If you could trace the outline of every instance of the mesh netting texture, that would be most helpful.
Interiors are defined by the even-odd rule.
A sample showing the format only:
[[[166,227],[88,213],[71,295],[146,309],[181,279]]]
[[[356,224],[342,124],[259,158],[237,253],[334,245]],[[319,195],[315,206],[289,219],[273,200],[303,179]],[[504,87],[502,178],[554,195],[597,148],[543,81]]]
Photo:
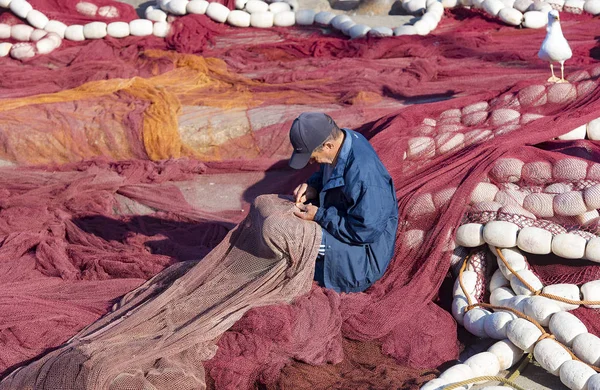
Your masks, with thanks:
[[[598,234],[590,202],[600,181],[600,150],[595,140],[554,139],[597,119],[600,103],[597,31],[600,21],[587,15],[562,15],[563,30],[575,54],[566,64],[567,84],[547,85],[548,65],[535,57],[546,31],[514,29],[486,19],[479,11],[449,10],[435,33],[425,37],[366,38],[349,41],[337,35],[323,35],[320,29],[238,29],[214,23],[201,15],[189,15],[173,21],[173,32],[164,41],[152,36],[65,43],[58,51],[21,62],[1,57],[3,75],[0,86],[0,369],[4,376],[0,389],[247,389],[260,385],[268,388],[415,389],[435,375],[432,369],[458,357],[457,325],[441,299],[450,292],[440,290],[453,261],[455,229],[464,221],[511,221],[522,226],[542,226],[552,232],[575,231]],[[310,172],[292,172],[285,163],[291,152],[287,135],[291,122],[301,111],[327,111],[340,125],[358,130],[368,138],[395,180],[400,218],[396,253],[384,277],[364,293],[340,294],[312,285],[312,260],[320,240],[316,225],[293,220],[289,200],[260,196],[254,209],[250,204],[261,194],[291,192]],[[544,283],[579,283],[598,278],[600,267],[588,261],[572,262],[546,257],[529,261]],[[76,2],[37,0],[31,4],[58,20],[71,23],[89,20],[74,11]],[[598,312],[581,307],[575,312],[595,335],[600,333]],[[120,21],[136,18],[133,8],[119,4]],[[486,275],[486,253],[480,253],[474,266]],[[1,14],[2,23],[18,23],[9,13]]]
[[[28,388],[47,389],[196,389],[205,387],[203,363],[215,354],[215,340],[251,307],[287,302],[311,289],[315,258],[321,239],[321,231],[317,225],[296,218],[292,213],[293,201],[265,195],[257,198],[247,218],[199,263],[195,261],[180,262],[166,269],[140,287],[126,294],[111,313],[75,335],[66,345],[48,354],[42,359],[17,371],[1,383],[0,388],[24,389]]]

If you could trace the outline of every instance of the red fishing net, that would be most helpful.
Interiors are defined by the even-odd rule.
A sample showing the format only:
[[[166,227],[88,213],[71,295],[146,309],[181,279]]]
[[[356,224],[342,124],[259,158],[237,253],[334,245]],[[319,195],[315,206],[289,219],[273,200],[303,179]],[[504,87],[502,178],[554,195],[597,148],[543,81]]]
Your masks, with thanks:
[[[552,184],[565,184],[570,192],[584,191],[600,182],[595,163],[600,155],[595,141],[556,141],[552,140],[596,118],[599,106],[596,32],[600,22],[585,15],[564,15],[563,30],[575,53],[566,68],[571,84],[546,85],[548,66],[535,57],[545,31],[513,29],[487,20],[475,11],[458,10],[448,14],[434,34],[424,37],[348,40],[312,29],[240,30],[216,24],[197,14],[178,19],[168,39],[133,38],[69,44],[53,53],[20,63],[4,57],[0,112],[0,164],[11,165],[0,173],[0,344],[1,389],[54,388],[188,388],[250,389],[258,382],[273,388],[418,388],[434,368],[457,357],[456,321],[437,299],[452,262],[454,230],[467,218],[535,223],[596,233],[593,221],[559,208],[550,216],[535,215],[524,200]],[[313,245],[318,245],[318,229],[285,216],[290,204],[272,198],[269,207],[259,206],[244,220],[256,195],[289,192],[310,173],[289,171],[284,160],[289,157],[288,128],[299,112],[316,110],[328,112],[341,126],[356,128],[368,137],[395,180],[401,220],[395,256],[385,276],[365,293],[341,294],[309,285]],[[580,283],[597,277],[599,267],[589,262],[569,264],[559,260],[530,258],[532,269],[547,283]],[[81,20],[70,5],[39,1],[61,21]],[[600,322],[595,311],[580,308],[577,312],[596,333]],[[113,312],[93,324],[120,296],[151,279],[122,299]],[[271,218],[277,221],[266,236],[252,228]],[[120,15],[125,20],[133,16],[125,6]]]

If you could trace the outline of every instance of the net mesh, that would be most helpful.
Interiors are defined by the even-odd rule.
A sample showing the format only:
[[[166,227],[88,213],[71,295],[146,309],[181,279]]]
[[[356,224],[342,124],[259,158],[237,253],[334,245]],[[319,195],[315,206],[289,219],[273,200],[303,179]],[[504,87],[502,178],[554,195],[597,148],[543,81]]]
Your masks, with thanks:
[[[597,31],[600,21],[587,15],[565,14],[560,20],[575,55],[567,63],[568,85],[547,85],[548,66],[535,57],[545,32],[500,26],[481,17],[478,11],[456,10],[448,13],[432,36],[349,40],[314,29],[235,29],[194,14],[177,19],[166,41],[151,37],[67,43],[57,51],[22,62],[1,58],[0,165],[6,165],[0,175],[0,368],[4,373],[0,389],[55,388],[172,388],[251,388],[257,384],[306,388],[305,372],[313,385],[333,383],[340,388],[387,388],[394,380],[403,381],[401,387],[417,389],[432,368],[458,357],[456,323],[443,305],[448,292],[442,284],[458,251],[452,239],[456,228],[465,220],[489,221],[499,219],[558,232],[578,230],[596,234],[597,225],[585,199],[596,199],[600,152],[595,141],[554,139],[595,119],[599,108]],[[273,198],[274,217],[256,214],[262,207],[252,209],[250,227],[243,225],[253,199],[264,193],[288,193],[310,173],[291,171],[284,164],[291,152],[287,133],[292,120],[302,111],[326,111],[342,126],[355,128],[368,137],[395,181],[400,218],[396,251],[386,275],[365,293],[340,294],[310,285],[310,262],[276,261],[275,252],[303,256],[300,236],[318,245],[318,230],[288,217],[290,204]],[[528,256],[532,268],[546,284],[562,281],[580,283],[597,278],[598,266],[588,262],[567,262],[548,256],[538,260]],[[83,19],[70,2],[36,1],[33,5],[66,22]],[[243,241],[257,219],[278,221],[270,227],[273,241]],[[582,307],[575,312],[595,334],[600,328],[597,312]],[[250,246],[224,255],[233,238]],[[5,11],[1,21],[17,22]],[[134,18],[125,8],[120,18]],[[408,369],[397,372],[391,361]]]
[[[66,389],[104,388],[117,390],[128,389],[196,389],[205,387],[203,363],[215,354],[217,338],[248,310],[253,307],[291,301],[294,297],[310,291],[315,261],[321,239],[321,231],[316,225],[296,218],[292,215],[293,202],[274,196],[262,196],[257,198],[246,219],[201,261],[180,262],[168,268],[138,288],[125,295],[110,314],[78,333],[65,345],[32,364],[17,371],[3,382],[2,386],[7,388]]]

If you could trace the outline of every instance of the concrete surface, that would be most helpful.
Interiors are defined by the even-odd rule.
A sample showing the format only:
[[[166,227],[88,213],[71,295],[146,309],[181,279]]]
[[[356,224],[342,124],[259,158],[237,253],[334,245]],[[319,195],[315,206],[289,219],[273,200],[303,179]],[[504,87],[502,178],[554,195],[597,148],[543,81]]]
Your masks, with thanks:
[[[408,15],[388,15],[388,8],[398,9],[398,4],[392,4],[387,0],[378,0],[374,1],[364,0],[362,5],[358,9],[348,11],[332,10],[327,0],[299,0],[300,9],[314,9],[318,11],[328,11],[338,14],[346,14],[352,17],[358,23],[365,24],[372,27],[381,26],[389,27],[393,28],[410,22],[415,17]],[[535,363],[528,365],[522,374],[515,381],[516,384],[528,390],[568,390],[560,381],[558,377],[552,375],[546,372]],[[485,350],[491,342],[483,340],[468,347],[461,356],[461,361],[474,354]],[[143,17],[145,8],[156,3],[154,1],[140,0],[118,0],[133,5],[137,10],[139,15]],[[498,384],[491,382],[486,384],[473,386],[473,390],[481,389],[488,385]],[[508,376],[510,372],[499,373],[502,376]]]

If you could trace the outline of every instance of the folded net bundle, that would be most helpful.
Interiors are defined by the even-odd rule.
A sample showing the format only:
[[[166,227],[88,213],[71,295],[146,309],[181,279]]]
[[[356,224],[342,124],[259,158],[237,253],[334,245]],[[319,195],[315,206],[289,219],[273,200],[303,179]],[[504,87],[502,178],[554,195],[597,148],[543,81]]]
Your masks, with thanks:
[[[180,262],[159,274],[121,299],[117,309],[79,333],[65,345],[10,376],[1,386],[8,388],[69,389],[81,388],[139,389],[150,388],[193,389],[205,387],[202,362],[211,358],[215,351],[215,340],[251,307],[288,301],[310,290],[321,234],[318,225],[297,219],[292,213],[293,202],[274,196],[258,196],[247,218],[201,261]]]
[[[465,219],[482,222],[479,212],[494,220],[526,220],[596,233],[590,210],[554,211],[551,215],[526,208],[525,198],[554,184],[564,185],[564,192],[582,192],[596,184],[597,147],[593,141],[550,141],[597,118],[599,69],[594,67],[598,21],[584,15],[566,15],[562,26],[575,54],[566,66],[571,84],[546,85],[547,66],[535,57],[545,32],[502,27],[471,11],[457,11],[447,17],[433,36],[350,40],[308,29],[239,30],[219,25],[195,14],[178,19],[168,39],[131,37],[70,44],[57,51],[22,63],[4,58],[0,118],[0,161],[7,166],[0,176],[0,271],[2,305],[0,367],[6,373],[0,388],[103,388],[188,388],[251,388],[258,382],[274,388],[416,388],[433,374],[428,370],[457,357],[456,320],[436,303],[455,250],[453,234]],[[253,227],[262,207],[252,208],[249,227],[242,222],[252,200],[261,193],[287,193],[307,175],[289,171],[281,161],[290,155],[286,132],[297,113],[312,110],[328,111],[340,125],[356,128],[368,136],[395,180],[401,217],[396,254],[384,278],[365,293],[342,295],[315,286],[307,292],[311,266],[308,251],[296,262],[272,254],[310,248],[280,240],[263,247],[242,289],[231,283],[221,285],[210,275],[229,272],[222,253],[232,237]],[[598,265],[545,258],[529,263],[544,283],[582,283],[598,278]],[[318,231],[289,217],[289,205],[273,198],[268,198],[277,220],[318,244]],[[34,5],[67,21],[77,17],[71,7],[41,1]],[[576,312],[597,335],[597,312],[582,307]],[[208,295],[217,300],[207,315],[194,299]],[[120,296],[132,290],[112,312],[92,325]],[[537,177],[525,168],[532,165],[546,167]],[[260,247],[252,246],[238,256],[248,256]],[[285,237],[275,228],[274,240]],[[123,20],[132,17],[124,7]]]

